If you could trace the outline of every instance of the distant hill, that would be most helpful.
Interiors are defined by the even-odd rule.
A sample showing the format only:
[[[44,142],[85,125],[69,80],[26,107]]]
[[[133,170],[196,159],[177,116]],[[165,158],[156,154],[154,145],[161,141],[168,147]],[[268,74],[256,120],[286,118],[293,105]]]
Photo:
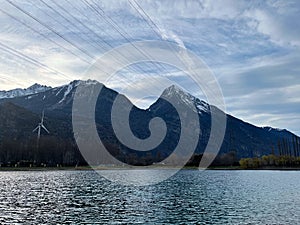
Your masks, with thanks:
[[[27,88],[23,89],[19,88],[7,91],[0,91],[0,99],[7,98],[12,98],[24,96],[33,94],[46,91],[47,90],[51,89],[51,87],[49,86],[41,85],[36,83],[36,84],[33,85]]]
[[[77,148],[74,139],[71,120],[73,98],[78,84],[97,85],[97,81],[81,81],[77,80],[63,86],[53,88],[47,87],[43,90],[27,95],[22,95],[18,97],[9,97],[0,99],[0,163],[4,164],[25,161],[55,165],[57,164],[68,165],[85,164]],[[170,87],[164,90],[160,98],[147,109],[143,110],[133,106],[130,116],[130,123],[133,133],[140,138],[145,138],[149,136],[148,124],[152,117],[161,117],[166,122],[168,130],[166,137],[158,147],[149,152],[140,152],[127,148],[117,139],[111,125],[111,107],[118,93],[104,86],[97,101],[95,119],[100,137],[110,151],[110,153],[120,160],[132,164],[147,165],[158,162],[172,153],[180,136],[180,122],[175,108],[166,100],[171,98],[187,109],[192,105],[196,107],[201,127],[201,133],[195,153],[200,155],[204,150],[208,141],[211,123],[210,105],[175,86]],[[253,125],[227,114],[227,125],[225,137],[219,155],[234,155],[234,161],[246,157],[258,157],[272,153],[279,154],[278,143],[284,139],[292,149],[293,145],[292,138],[296,136],[287,130],[281,130],[268,127],[262,128]],[[36,147],[36,134],[31,132],[38,124],[42,110],[45,110],[45,123],[51,134],[43,134],[41,138],[41,144],[38,151]],[[124,102],[131,104],[126,97],[122,96]],[[193,132],[192,126],[189,132]]]

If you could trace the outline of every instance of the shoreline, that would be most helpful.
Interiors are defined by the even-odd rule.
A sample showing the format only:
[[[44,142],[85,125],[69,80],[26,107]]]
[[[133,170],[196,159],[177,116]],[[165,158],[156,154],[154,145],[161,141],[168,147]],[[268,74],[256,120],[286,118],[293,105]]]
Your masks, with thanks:
[[[103,166],[95,168],[88,166],[73,167],[69,166],[71,167],[0,167],[0,172],[11,171],[44,171],[82,171],[103,170],[138,170],[143,169],[143,167],[125,167],[115,166],[117,167],[111,166]],[[246,169],[236,166],[231,167],[223,166],[225,167],[219,166],[221,167],[210,167],[204,170],[240,170],[249,171],[253,170],[258,171],[258,170],[265,171],[300,171],[300,167],[292,168],[294,167],[276,167],[256,168]],[[201,168],[195,167],[185,167],[181,168],[175,167],[162,166],[158,166],[156,167],[144,167],[145,170],[146,169],[152,169],[163,170],[170,169],[191,170],[201,170]]]

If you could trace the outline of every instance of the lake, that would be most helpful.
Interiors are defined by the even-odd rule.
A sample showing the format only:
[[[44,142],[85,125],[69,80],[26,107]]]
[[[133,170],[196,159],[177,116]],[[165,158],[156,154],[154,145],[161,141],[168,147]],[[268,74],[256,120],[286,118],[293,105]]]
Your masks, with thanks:
[[[183,170],[164,182],[150,186],[123,186],[106,180],[93,171],[52,171],[0,172],[0,224],[89,224],[221,224],[300,224],[300,172],[293,171],[215,171]],[[140,170],[141,176],[146,171]],[[159,175],[162,171],[156,170]]]

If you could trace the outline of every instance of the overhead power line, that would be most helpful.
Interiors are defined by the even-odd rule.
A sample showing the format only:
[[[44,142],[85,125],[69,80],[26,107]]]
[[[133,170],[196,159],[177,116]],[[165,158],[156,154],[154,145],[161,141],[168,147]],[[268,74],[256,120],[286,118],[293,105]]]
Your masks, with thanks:
[[[87,60],[83,58],[79,55],[73,52],[65,47],[59,43],[55,41],[50,38],[45,34],[39,31],[31,26],[30,26],[26,23],[14,16],[13,15],[6,12],[0,8],[0,11],[4,14],[8,16],[24,26],[38,34],[47,40],[53,43],[59,47],[63,49],[67,52],[71,54],[77,58],[78,58],[82,61],[88,64],[90,64],[91,63]]]
[[[129,39],[130,35],[123,29],[119,26],[117,22],[108,15],[105,12],[101,7],[92,0],[92,3],[95,5],[90,4],[87,0],[82,0],[83,3],[88,7],[94,11],[98,16],[105,21],[110,25],[111,25],[113,29],[118,32],[120,36],[124,38],[127,42],[128,43],[141,54],[147,58],[153,66],[157,68],[160,72],[164,72],[165,69],[161,63],[159,67],[158,64],[153,62],[150,57],[133,42]]]
[[[78,19],[70,13],[68,12],[62,7],[59,4],[52,1],[55,5],[56,7],[65,12],[65,14],[69,16],[74,20],[75,20],[88,30],[90,32],[91,32],[99,38],[97,39],[102,41],[102,43],[100,47],[103,48],[103,43],[104,43],[111,48],[105,49],[105,51],[109,50],[114,47],[107,41],[96,33],[91,29],[89,28]],[[46,3],[45,1],[41,0],[41,1],[46,7],[50,9],[66,21],[72,26],[76,29],[82,33],[87,33],[83,30],[73,22],[64,15],[57,10],[53,7]],[[57,18],[53,17],[43,10],[41,10],[51,18],[57,22]],[[90,41],[86,39],[82,39],[80,35],[79,38],[88,43],[90,43]],[[114,57],[115,61],[119,63],[120,63],[118,59]],[[69,29],[69,27],[61,24],[63,26],[67,29]],[[100,71],[104,71],[97,65],[96,67],[100,69]],[[121,57],[127,57],[123,55],[124,54],[118,53],[123,56]],[[95,43],[99,44],[99,40]],[[94,45],[92,45],[95,47],[98,47]],[[96,59],[95,56],[94,59]],[[140,69],[142,68],[140,67],[139,67]]]
[[[76,48],[83,53],[89,57],[93,59],[95,58],[85,50],[75,44],[67,39],[61,34],[51,27],[37,18],[35,17],[31,14],[17,5],[11,1],[10,0],[6,0],[8,3],[20,11],[34,20],[58,36],[74,47]]]
[[[77,24],[73,22],[57,10],[53,7],[47,3],[43,0],[40,0],[40,2],[46,6],[46,7],[50,9],[62,18],[68,23],[72,25],[73,27],[79,31],[80,31],[81,35],[79,35],[76,33],[74,34],[78,37],[83,41],[86,43],[88,43],[96,49],[101,50],[97,47],[99,46],[94,45],[94,43],[89,41],[86,37],[86,36],[90,36],[89,33],[87,33],[80,28]],[[56,18],[49,15],[49,14],[47,15],[53,19],[53,20],[57,21],[57,19]],[[64,29],[68,29],[68,26],[66,26],[62,23],[58,23],[66,28]],[[95,59],[95,57],[89,53],[89,56],[94,59]],[[58,6],[56,3],[54,4],[57,6]],[[45,12],[44,10],[41,11]],[[88,52],[87,50],[84,51]],[[61,6],[60,9],[62,9]],[[82,35],[85,34],[87,35]]]
[[[161,33],[161,29],[159,27],[153,20],[146,12],[142,7],[136,0],[131,0],[135,3],[135,5],[129,0],[128,1],[129,3],[138,13],[149,26],[158,37],[159,39],[163,40],[163,39],[160,33]],[[173,46],[170,47],[174,50],[173,53],[176,58],[184,64],[187,65],[186,61],[182,58],[177,55],[179,54],[176,54],[176,51]]]
[[[65,74],[54,69],[38,61],[37,60],[30,57],[14,49],[0,42],[0,49],[3,51],[13,55],[22,59],[38,67],[45,69],[50,72],[52,72],[65,78],[71,79],[70,78],[70,77]]]

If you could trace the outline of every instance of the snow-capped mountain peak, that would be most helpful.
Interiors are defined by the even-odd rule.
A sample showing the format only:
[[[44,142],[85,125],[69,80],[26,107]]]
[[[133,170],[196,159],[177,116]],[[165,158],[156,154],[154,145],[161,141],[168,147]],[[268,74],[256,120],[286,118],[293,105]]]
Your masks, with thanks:
[[[168,87],[163,91],[162,96],[166,97],[169,96],[173,96],[174,94],[182,96],[186,96],[189,95],[189,94],[179,87],[175,85],[172,85]]]
[[[25,96],[38,93],[47,91],[48,90],[52,88],[49,86],[41,85],[36,83],[25,89],[19,88],[7,91],[0,91],[0,99],[9,98],[13,98],[18,97]]]
[[[98,83],[98,81],[88,79],[90,80],[75,80],[66,85],[61,86],[53,89],[56,90],[57,90],[56,96],[57,96],[62,93],[63,93],[63,96],[58,103],[60,104],[64,102],[70,94],[74,95],[73,89],[80,85],[94,85]]]
[[[207,112],[209,112],[210,111],[209,104],[197,98],[185,91],[179,87],[175,85],[171,85],[171,86],[165,89],[162,94],[161,97],[166,98],[177,98],[177,100],[182,102],[187,105],[194,105],[197,109],[198,113]]]

